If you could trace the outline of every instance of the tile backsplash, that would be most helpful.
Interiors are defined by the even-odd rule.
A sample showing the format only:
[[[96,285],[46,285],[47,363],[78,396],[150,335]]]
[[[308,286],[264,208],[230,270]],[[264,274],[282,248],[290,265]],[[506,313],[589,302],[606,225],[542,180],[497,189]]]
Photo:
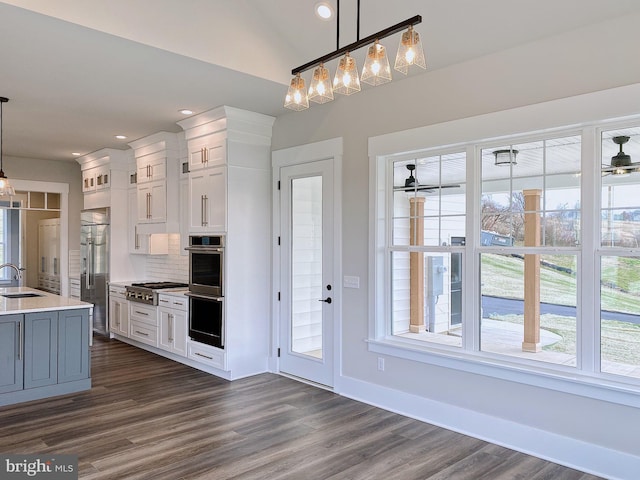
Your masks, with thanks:
[[[188,283],[189,274],[188,255],[181,254],[180,239],[180,234],[170,234],[169,238],[168,255],[148,255],[146,269],[148,278],[158,280],[179,282]]]

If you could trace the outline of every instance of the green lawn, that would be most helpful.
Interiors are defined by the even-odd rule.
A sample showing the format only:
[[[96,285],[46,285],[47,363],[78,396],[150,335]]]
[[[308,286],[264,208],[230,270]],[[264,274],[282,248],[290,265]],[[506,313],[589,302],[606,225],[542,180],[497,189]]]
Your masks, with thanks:
[[[603,278],[610,283],[614,274],[618,288],[602,287],[602,309],[636,314],[640,313],[640,262],[636,259],[605,257],[603,261]],[[522,259],[505,255],[483,254],[481,275],[483,295],[522,299],[524,284],[524,263]],[[601,347],[603,360],[630,365],[640,365],[640,325],[616,321],[602,321]],[[576,278],[571,274],[543,266],[540,273],[541,285],[541,301],[545,302],[572,306],[576,306]],[[541,327],[560,336],[561,340],[551,345],[545,346],[544,350],[553,351],[576,355],[576,318],[553,315],[540,315]],[[575,256],[563,255],[543,258],[575,271]],[[500,315],[490,317],[495,320],[523,324],[523,315]],[[627,293],[631,290],[637,294]]]

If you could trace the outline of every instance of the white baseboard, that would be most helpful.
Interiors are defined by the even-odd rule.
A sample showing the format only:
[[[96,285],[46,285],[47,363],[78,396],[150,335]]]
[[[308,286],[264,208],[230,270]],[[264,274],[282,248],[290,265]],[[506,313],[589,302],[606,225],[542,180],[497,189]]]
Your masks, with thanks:
[[[613,480],[626,480],[637,479],[640,471],[640,457],[539,429],[526,425],[454,406],[348,377],[341,377],[335,390],[340,395],[457,432],[578,470]]]

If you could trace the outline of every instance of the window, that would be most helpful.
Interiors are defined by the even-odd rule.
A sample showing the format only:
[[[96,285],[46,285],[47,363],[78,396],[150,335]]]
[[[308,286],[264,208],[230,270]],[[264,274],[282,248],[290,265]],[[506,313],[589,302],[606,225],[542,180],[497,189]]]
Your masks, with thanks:
[[[636,193],[640,185],[640,126],[601,131],[596,125],[579,129],[527,134],[498,140],[464,143],[375,156],[376,179],[374,244],[375,298],[371,301],[375,312],[370,341],[371,350],[450,366],[454,358],[483,365],[518,366],[518,371],[545,375],[550,371],[592,384],[598,378],[640,385],[640,198]]]
[[[581,140],[579,135],[481,148],[480,240],[479,244],[481,299],[481,351],[573,366],[576,365],[576,331],[577,286],[580,234],[580,202]]]
[[[461,347],[462,311],[462,260],[466,223],[466,155],[464,151],[409,159],[392,160],[393,180],[393,211],[392,244],[390,248],[392,311],[391,334],[407,339],[431,341]]]
[[[640,161],[640,127],[601,132],[602,165],[600,211],[600,246],[598,250],[600,273],[600,359],[603,372],[640,378],[640,259],[638,246],[640,241],[640,198],[637,193],[640,186],[640,173],[634,163]]]

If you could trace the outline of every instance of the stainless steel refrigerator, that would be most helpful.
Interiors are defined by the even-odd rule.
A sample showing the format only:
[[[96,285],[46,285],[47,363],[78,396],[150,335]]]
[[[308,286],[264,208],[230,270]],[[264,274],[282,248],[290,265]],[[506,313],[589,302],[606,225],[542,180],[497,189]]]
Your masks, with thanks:
[[[109,209],[96,209],[94,210],[86,210],[81,212],[81,239],[80,243],[81,255],[81,300],[94,304],[93,315],[93,332],[106,335],[108,331],[107,308],[107,292],[109,277]]]

